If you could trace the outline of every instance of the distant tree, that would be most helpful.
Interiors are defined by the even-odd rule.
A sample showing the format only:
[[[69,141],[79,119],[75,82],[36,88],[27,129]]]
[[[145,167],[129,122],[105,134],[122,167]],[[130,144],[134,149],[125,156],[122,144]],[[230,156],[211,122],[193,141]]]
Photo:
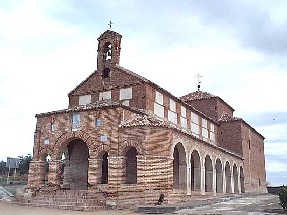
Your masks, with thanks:
[[[279,197],[280,203],[279,203],[282,207],[283,209],[287,209],[287,187],[283,185],[281,188],[280,192],[279,193]]]
[[[0,175],[2,175],[6,174],[7,170],[6,166],[6,162],[2,161],[0,163]]]
[[[27,174],[28,174],[30,161],[32,160],[32,156],[29,154],[24,157],[22,154],[22,156],[18,156],[19,160],[19,169],[20,175]]]

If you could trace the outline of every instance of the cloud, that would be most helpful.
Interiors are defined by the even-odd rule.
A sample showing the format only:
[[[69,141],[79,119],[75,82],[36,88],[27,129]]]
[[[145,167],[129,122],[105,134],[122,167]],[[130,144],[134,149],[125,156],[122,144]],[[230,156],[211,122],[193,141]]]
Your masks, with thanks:
[[[285,1],[277,1],[273,4],[264,5],[265,1],[260,7],[252,1],[228,1],[210,0],[208,1],[194,1],[195,11],[197,11],[204,24],[212,25],[218,25],[226,27],[233,32],[236,37],[241,40],[241,43],[247,47],[255,49],[268,55],[283,55],[287,54],[287,40],[286,36],[287,30],[287,18],[286,13],[278,8],[287,8]],[[281,14],[281,16],[273,15],[277,13]]]

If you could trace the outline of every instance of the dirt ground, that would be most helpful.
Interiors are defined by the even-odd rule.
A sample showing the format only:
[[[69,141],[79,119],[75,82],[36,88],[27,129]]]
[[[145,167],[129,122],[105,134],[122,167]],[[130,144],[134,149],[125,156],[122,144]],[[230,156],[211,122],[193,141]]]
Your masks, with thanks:
[[[211,214],[222,215],[276,215],[287,214],[287,211],[283,211],[279,205],[279,199],[277,195],[264,194],[266,195],[250,196],[246,196],[239,198],[227,201],[203,206],[199,206],[192,209],[184,209],[177,211],[172,214],[185,215],[209,215]],[[20,206],[3,201],[0,201],[0,215],[141,215],[133,211],[125,210],[113,210],[97,211],[89,212],[71,211],[51,209],[34,207],[30,207]],[[170,213],[165,215],[171,215]]]
[[[2,201],[0,201],[0,214],[3,215],[135,215],[139,215],[140,214],[131,211],[123,210],[115,210],[103,211],[83,212],[77,211],[59,210],[43,208],[35,207],[25,207],[12,204]]]

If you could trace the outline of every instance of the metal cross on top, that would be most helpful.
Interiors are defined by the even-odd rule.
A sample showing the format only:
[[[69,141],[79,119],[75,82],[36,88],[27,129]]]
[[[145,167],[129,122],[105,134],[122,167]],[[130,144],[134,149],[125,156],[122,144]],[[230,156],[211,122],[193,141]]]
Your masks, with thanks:
[[[112,26],[112,24],[115,24],[110,21],[108,25],[110,30]]]

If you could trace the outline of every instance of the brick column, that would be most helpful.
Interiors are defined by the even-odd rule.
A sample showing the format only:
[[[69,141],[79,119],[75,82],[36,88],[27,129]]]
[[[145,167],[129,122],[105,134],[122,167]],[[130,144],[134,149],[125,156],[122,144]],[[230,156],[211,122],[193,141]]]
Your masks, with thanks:
[[[61,160],[55,160],[53,161],[49,161],[49,165],[48,182],[50,183],[57,186],[58,184],[60,187],[60,183],[61,179],[60,181],[61,171]]]
[[[231,168],[231,177],[230,175],[231,179],[231,193],[234,193],[234,180],[233,171]]]
[[[216,196],[216,188],[217,184],[216,186],[217,182],[216,168],[213,167],[213,183],[212,187],[213,195]]]
[[[36,189],[42,186],[45,182],[45,178],[46,162],[44,161],[31,161],[29,165],[29,171],[28,184],[28,188],[32,189]]]
[[[201,170],[201,186],[200,187],[201,195],[205,195],[205,167],[206,166],[202,165]]]
[[[100,165],[102,161],[102,159],[92,158],[87,159],[89,160],[88,177],[88,183],[93,186],[94,186],[100,182],[100,176],[102,176],[98,173],[101,173],[101,165]]]
[[[70,173],[70,164],[69,159],[65,159],[65,165],[63,175],[63,188],[68,189],[69,189],[70,185],[71,176]]]
[[[108,157],[109,169],[108,177],[109,179],[109,188],[112,189],[116,189],[120,186],[118,185],[124,184],[124,167],[123,163],[124,159],[124,156],[110,156]]]
[[[190,158],[188,158],[187,161],[187,195],[191,195],[191,167]]]
[[[226,174],[224,166],[222,171],[223,177],[223,181],[222,185],[223,187],[222,192],[225,193],[226,193]]]

